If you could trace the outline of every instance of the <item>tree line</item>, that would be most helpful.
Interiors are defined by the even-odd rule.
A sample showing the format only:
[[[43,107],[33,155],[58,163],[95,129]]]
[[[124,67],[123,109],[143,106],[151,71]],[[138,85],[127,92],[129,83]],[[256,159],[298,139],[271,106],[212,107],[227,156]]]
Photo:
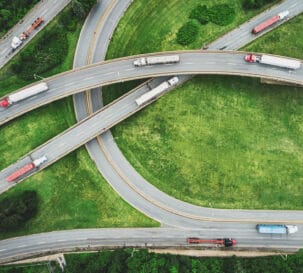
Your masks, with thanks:
[[[272,273],[281,272],[296,273],[303,272],[303,250],[297,253],[286,257],[274,256],[251,258],[241,258],[234,256],[225,258],[213,257],[195,257],[175,255],[150,253],[145,249],[138,250],[132,249],[118,249],[113,251],[104,251],[92,254],[78,254],[66,256],[67,266],[65,270],[66,273],[82,272],[83,273],[138,273],[218,273]]]
[[[248,10],[253,9],[257,9],[263,7],[265,5],[270,4],[276,2],[281,2],[281,0],[243,0],[243,4],[242,4],[244,9]]]
[[[39,2],[39,0],[0,0],[0,36],[4,35],[7,31],[15,25],[35,4]]]

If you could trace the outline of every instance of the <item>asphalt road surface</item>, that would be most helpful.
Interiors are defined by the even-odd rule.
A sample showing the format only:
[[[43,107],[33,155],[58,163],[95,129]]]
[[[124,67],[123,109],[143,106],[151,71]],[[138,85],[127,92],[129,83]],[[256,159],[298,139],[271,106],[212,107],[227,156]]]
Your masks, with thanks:
[[[57,252],[76,251],[83,249],[87,249],[92,250],[103,247],[111,248],[119,246],[124,247],[172,247],[195,248],[213,246],[209,244],[191,245],[187,244],[186,238],[191,237],[197,237],[206,239],[227,238],[235,238],[238,244],[230,249],[244,249],[247,247],[258,249],[263,248],[278,249],[285,248],[285,244],[292,242],[292,246],[287,248],[288,251],[294,251],[301,247],[300,243],[303,239],[302,234],[284,235],[265,235],[258,234],[254,226],[252,227],[240,227],[236,224],[225,226],[224,230],[216,229],[209,225],[198,229],[151,228],[97,229],[86,229],[59,231],[32,235],[4,240],[0,241],[0,263],[12,261],[25,258],[32,256]]]
[[[132,64],[136,57],[129,57],[102,62],[59,74],[44,80],[49,86],[49,90],[40,94],[17,103],[7,108],[0,108],[0,125],[33,109],[64,97],[92,88],[99,86],[136,79],[167,75],[204,74],[238,75],[256,77],[260,77],[303,85],[303,68],[292,71],[282,68],[254,63],[248,63],[244,61],[245,53],[216,51],[212,52],[208,51],[176,51],[180,56],[180,63],[174,64],[157,65],[142,67],[136,67]],[[169,53],[162,52],[154,55],[165,55]],[[149,56],[149,54],[141,56]]]

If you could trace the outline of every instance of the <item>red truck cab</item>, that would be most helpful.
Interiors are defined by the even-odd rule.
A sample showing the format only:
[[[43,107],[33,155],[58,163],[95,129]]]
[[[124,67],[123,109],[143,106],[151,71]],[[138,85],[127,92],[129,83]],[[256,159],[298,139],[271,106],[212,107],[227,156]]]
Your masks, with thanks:
[[[253,54],[247,54],[245,57],[245,61],[248,62],[252,63],[256,62],[256,56]]]
[[[9,102],[8,102],[7,98],[4,98],[4,99],[0,101],[0,106],[4,108],[8,107],[9,106]]]

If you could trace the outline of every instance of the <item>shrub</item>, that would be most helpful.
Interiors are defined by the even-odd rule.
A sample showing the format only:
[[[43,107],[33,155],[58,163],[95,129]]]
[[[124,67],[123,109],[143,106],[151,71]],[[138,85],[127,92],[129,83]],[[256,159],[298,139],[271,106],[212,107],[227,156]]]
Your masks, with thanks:
[[[48,32],[44,32],[37,42],[34,46],[30,46],[21,52],[19,58],[13,62],[12,67],[13,72],[17,74],[20,79],[27,80],[32,80],[34,74],[42,74],[48,71],[63,62],[68,52],[68,41],[66,35],[62,27],[57,27],[53,28]]]
[[[230,24],[234,19],[235,17],[235,12],[233,8],[226,4],[220,4],[212,6],[209,10],[209,13],[210,21],[218,25],[223,26]]]
[[[189,17],[190,19],[194,19],[198,20],[201,24],[207,24],[209,22],[209,18],[208,9],[206,5],[198,5],[197,7],[192,10],[190,15]]]
[[[26,221],[27,221],[36,215],[38,210],[38,197],[36,191],[24,191],[24,192],[16,194],[4,199],[0,202],[0,231],[10,231],[15,230],[24,225]]]
[[[97,0],[72,0],[71,5],[72,3],[72,9],[75,16],[80,19],[86,18],[84,17],[89,13],[91,9],[97,2]]]
[[[69,8],[64,10],[59,18],[59,22],[62,26],[64,28],[68,31],[72,32],[76,30],[78,17],[76,20],[74,17],[74,15],[71,8]]]
[[[199,23],[195,20],[190,20],[182,26],[179,30],[177,34],[177,42],[182,45],[189,45],[190,43],[194,42],[199,32]]]

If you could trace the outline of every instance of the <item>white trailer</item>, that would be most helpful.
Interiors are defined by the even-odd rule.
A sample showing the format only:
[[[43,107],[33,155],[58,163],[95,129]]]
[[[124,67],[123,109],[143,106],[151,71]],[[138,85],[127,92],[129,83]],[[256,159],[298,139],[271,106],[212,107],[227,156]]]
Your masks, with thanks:
[[[159,64],[163,64],[176,63],[180,61],[180,59],[179,55],[168,55],[164,56],[160,56],[144,57],[134,60],[133,64],[135,65],[133,66],[139,66],[137,67],[143,66]]]
[[[262,64],[264,64],[281,67],[283,68],[294,69],[292,70],[299,69],[301,66],[301,62],[297,60],[294,60],[287,58],[273,56],[262,54],[264,55],[247,54],[245,57],[245,61],[253,63],[254,62],[258,62]]]
[[[159,85],[153,89],[139,97],[139,98],[135,100],[135,101],[139,107],[140,106],[149,101],[155,98],[169,88],[177,84],[179,81],[178,76],[177,78],[176,76],[164,82]]]
[[[43,82],[33,86],[20,91],[16,93],[12,94],[0,101],[0,105],[5,108],[14,103],[16,103],[27,98],[31,97],[40,93],[48,90],[48,86],[47,84]]]
[[[274,56],[265,55],[261,55],[259,59],[259,63],[265,64],[282,67],[292,69],[299,69],[301,66],[301,62],[296,60],[292,60],[287,58],[283,58]],[[258,59],[257,60],[258,62]]]
[[[297,232],[298,231],[298,227],[295,225],[289,225],[271,224],[259,224],[256,226],[258,233],[265,234],[292,234]]]

